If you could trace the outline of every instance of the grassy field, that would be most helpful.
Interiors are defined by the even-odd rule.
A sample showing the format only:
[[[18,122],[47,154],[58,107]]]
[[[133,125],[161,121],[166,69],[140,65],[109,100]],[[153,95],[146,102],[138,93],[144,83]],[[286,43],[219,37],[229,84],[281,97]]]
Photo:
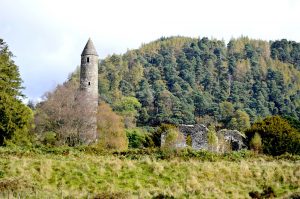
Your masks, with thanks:
[[[203,153],[197,156],[191,157],[186,154],[169,156],[141,155],[139,151],[132,153],[121,153],[89,152],[80,150],[68,149],[56,151],[50,151],[0,148],[0,198],[46,198],[166,198],[250,198],[249,192],[262,193],[270,188],[277,197],[288,198],[293,194],[300,194],[300,161],[299,156],[287,156],[279,158],[275,158],[268,156],[256,156],[248,152],[231,154],[226,156]]]

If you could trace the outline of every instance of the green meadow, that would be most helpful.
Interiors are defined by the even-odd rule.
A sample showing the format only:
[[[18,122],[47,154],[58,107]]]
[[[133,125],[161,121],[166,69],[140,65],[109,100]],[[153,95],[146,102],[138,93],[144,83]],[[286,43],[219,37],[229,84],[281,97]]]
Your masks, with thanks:
[[[180,151],[142,150],[133,150],[125,152],[108,152],[85,148],[65,148],[53,149],[36,149],[0,148],[0,198],[132,198],[251,198],[251,194],[269,197],[291,198],[300,195],[300,156],[285,155],[277,157],[258,155],[248,151],[234,152],[227,154],[215,154],[203,151],[184,150]]]

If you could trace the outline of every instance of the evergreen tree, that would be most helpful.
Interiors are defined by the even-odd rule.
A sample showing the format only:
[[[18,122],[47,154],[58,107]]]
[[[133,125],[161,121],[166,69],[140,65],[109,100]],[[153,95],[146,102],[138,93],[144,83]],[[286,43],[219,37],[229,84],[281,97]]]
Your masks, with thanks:
[[[12,59],[13,55],[9,50],[7,44],[0,38],[0,145],[3,145],[5,140],[12,140],[12,142],[23,142],[27,142],[26,138],[28,138],[28,132],[32,116],[31,110],[25,105],[21,102],[21,98],[24,96],[21,91],[23,88],[21,84],[22,82],[17,65],[15,65]]]

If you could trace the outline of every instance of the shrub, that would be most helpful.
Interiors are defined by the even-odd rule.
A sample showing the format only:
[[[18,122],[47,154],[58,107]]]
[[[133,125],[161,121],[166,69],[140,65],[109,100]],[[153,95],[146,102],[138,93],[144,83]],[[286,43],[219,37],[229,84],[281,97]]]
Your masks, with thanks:
[[[138,128],[133,128],[135,129],[126,129],[126,133],[128,140],[128,147],[131,148],[143,148],[145,143],[146,143],[146,136],[145,132],[142,132],[142,130]]]
[[[182,147],[182,143],[186,144],[185,143],[185,139],[183,135],[175,126],[167,124],[163,124],[161,127],[161,131],[162,131],[161,135],[163,135],[161,138],[161,147],[163,147],[165,149],[169,149],[178,147]]]
[[[231,152],[232,150],[232,148],[231,143],[226,140],[223,134],[219,134],[218,137],[218,152],[223,153],[227,152]]]
[[[250,145],[250,142],[257,132],[261,136],[262,142],[262,149],[264,153],[272,155],[280,155],[286,152],[293,154],[300,154],[300,133],[294,128],[290,126],[290,124],[279,116],[271,116],[273,117],[268,117],[261,121],[254,123],[251,128],[246,131],[248,145]]]
[[[261,136],[257,133],[256,132],[250,142],[250,149],[251,149],[257,153],[260,153],[262,150],[262,143]]]
[[[216,134],[215,127],[212,125],[210,125],[209,128],[209,130],[207,134],[208,145],[208,149],[212,151],[217,151],[218,143],[218,138]]]
[[[148,129],[146,130],[150,131],[150,132],[149,136],[146,137],[149,137],[145,139],[151,140],[150,148],[151,147],[160,147],[161,145],[161,137],[162,133],[166,132],[170,129],[177,128],[174,125],[170,124],[164,124],[164,123],[159,126],[159,127]]]
[[[192,138],[190,134],[186,136],[186,144],[190,147],[192,147]]]
[[[45,132],[43,137],[42,139],[42,143],[46,145],[49,145],[54,146],[56,142],[56,133],[51,131],[47,131],[49,132]]]

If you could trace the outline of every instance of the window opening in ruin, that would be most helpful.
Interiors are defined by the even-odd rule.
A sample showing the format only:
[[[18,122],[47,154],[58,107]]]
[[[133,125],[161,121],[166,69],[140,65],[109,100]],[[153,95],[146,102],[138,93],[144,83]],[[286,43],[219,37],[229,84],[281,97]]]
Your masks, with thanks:
[[[87,57],[87,63],[89,63],[89,57]]]
[[[88,85],[90,85],[90,82],[88,82]]]

